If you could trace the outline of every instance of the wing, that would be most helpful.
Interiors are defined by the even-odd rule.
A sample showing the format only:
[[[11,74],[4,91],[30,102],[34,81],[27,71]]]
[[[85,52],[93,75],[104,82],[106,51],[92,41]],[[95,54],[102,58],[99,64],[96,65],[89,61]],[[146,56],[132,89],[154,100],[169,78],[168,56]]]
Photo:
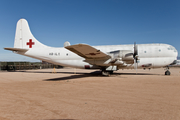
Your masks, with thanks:
[[[75,44],[77,45],[73,45],[65,47],[67,49],[86,59],[107,59],[111,58],[110,56],[93,47],[86,44]]]

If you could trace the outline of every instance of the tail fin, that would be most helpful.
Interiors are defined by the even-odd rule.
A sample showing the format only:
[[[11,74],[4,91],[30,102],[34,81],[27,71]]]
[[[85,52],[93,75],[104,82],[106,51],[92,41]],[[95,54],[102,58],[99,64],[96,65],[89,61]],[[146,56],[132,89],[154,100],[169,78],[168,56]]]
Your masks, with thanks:
[[[37,40],[36,39],[32,34],[29,27],[28,23],[25,19],[21,19],[17,22],[16,31],[14,44],[14,48],[18,48],[29,49],[34,48],[47,47],[47,46],[41,43]]]

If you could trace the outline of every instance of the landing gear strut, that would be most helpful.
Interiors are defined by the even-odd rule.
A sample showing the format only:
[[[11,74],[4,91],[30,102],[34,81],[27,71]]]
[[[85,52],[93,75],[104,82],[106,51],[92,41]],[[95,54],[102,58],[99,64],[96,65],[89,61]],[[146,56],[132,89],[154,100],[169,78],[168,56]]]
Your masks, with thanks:
[[[165,75],[170,75],[171,74],[169,70],[169,69],[168,65],[165,70],[166,70],[165,73]]]

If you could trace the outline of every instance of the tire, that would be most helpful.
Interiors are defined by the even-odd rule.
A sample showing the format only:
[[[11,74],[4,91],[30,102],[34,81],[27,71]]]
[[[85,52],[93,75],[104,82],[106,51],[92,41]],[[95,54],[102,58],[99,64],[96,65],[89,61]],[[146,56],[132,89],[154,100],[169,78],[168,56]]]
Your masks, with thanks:
[[[102,71],[102,75],[105,76],[110,76],[110,72],[106,71]]]
[[[165,73],[165,75],[170,75],[170,71],[167,70]]]

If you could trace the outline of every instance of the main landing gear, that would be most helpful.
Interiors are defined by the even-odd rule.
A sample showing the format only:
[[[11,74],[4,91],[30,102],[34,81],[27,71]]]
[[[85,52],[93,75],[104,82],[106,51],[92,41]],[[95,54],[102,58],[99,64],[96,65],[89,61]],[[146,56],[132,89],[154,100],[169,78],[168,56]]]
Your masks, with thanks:
[[[169,69],[168,65],[165,70],[166,70],[165,73],[165,75],[170,75],[171,74],[169,70]]]
[[[110,71],[102,70],[102,75],[105,76],[109,76],[114,73],[112,72],[114,71]]]

